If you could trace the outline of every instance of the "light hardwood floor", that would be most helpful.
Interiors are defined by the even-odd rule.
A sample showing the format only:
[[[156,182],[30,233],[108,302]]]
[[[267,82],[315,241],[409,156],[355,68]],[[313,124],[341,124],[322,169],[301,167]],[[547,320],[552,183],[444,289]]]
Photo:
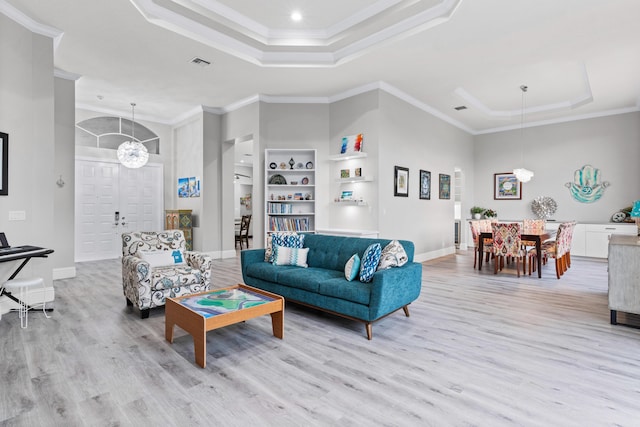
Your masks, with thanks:
[[[193,339],[177,327],[173,346],[164,340],[164,310],[152,310],[150,319],[140,320],[139,313],[126,307],[120,281],[119,260],[77,264],[78,278],[55,282],[56,298],[51,320],[36,312],[30,314],[28,330],[20,329],[17,313],[7,313],[0,321],[0,424],[4,426],[159,425],[291,426],[312,425],[371,426],[640,426],[640,329],[610,325],[607,303],[607,263],[577,258],[560,281],[555,278],[553,262],[544,268],[542,279],[526,276],[518,279],[510,267],[495,276],[492,269],[474,270],[471,252],[464,252],[424,263],[422,295],[411,307],[410,319],[400,311],[373,325],[373,341],[367,341],[363,325],[290,304],[286,307],[284,341],[272,336],[269,315],[207,333],[207,369],[194,365]],[[238,259],[214,261],[213,285],[221,287],[241,281]]]

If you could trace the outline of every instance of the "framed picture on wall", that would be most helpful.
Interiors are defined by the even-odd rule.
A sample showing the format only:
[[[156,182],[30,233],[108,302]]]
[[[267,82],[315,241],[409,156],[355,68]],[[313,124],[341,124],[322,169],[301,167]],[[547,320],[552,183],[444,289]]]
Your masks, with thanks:
[[[494,173],[494,200],[522,200],[522,184],[513,173]]]
[[[439,198],[442,199],[450,199],[451,195],[450,191],[451,187],[451,179],[450,175],[446,174],[439,174]]]
[[[431,172],[424,170],[420,170],[420,178],[419,199],[430,200],[431,176]]]
[[[394,166],[394,196],[404,197],[408,197],[409,169],[404,167]]]
[[[8,195],[8,134],[6,133],[0,132],[0,175],[1,179],[0,186],[0,195]]]

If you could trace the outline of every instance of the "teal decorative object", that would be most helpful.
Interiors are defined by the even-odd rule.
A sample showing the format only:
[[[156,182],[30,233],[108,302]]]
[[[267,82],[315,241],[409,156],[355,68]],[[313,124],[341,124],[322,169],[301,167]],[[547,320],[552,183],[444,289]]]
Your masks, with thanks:
[[[601,198],[605,189],[611,184],[608,182],[600,182],[600,171],[592,166],[590,165],[584,165],[582,168],[574,172],[574,181],[566,183],[565,185],[569,190],[573,198],[578,201],[584,203],[592,203]]]

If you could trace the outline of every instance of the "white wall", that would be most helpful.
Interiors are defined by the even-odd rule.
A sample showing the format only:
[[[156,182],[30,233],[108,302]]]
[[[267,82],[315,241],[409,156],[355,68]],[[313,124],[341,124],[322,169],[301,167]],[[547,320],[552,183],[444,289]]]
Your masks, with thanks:
[[[640,159],[640,112],[618,115],[544,126],[525,128],[522,136],[527,144],[524,150],[524,166],[536,172],[534,178],[523,186],[522,201],[493,200],[493,185],[494,173],[509,172],[521,163],[521,130],[475,136],[475,159],[476,169],[474,189],[476,205],[497,210],[499,218],[509,219],[513,218],[534,217],[530,207],[533,199],[539,196],[549,196],[557,202],[558,209],[554,217],[558,220],[576,220],[580,222],[609,222],[612,214],[624,207],[630,206],[634,200],[640,199],[640,169],[637,164]],[[589,163],[600,170],[602,180],[610,183],[601,199],[593,203],[581,203],[572,198],[564,183],[573,181],[574,171]],[[462,213],[469,216],[467,209]]]
[[[55,159],[56,129],[55,124],[53,48],[52,39],[32,33],[0,13],[0,130],[9,135],[9,169],[8,196],[0,196],[0,230],[6,233],[10,243],[14,246],[28,244],[57,249],[69,244],[64,241],[56,240],[54,217],[54,195],[57,188],[55,183],[57,179]],[[21,275],[43,277],[47,285],[51,285],[55,253],[51,258],[32,260]],[[9,272],[16,267],[15,263],[3,263],[0,267],[0,280],[6,279]],[[23,221],[8,221],[9,211],[24,211],[27,219]]]

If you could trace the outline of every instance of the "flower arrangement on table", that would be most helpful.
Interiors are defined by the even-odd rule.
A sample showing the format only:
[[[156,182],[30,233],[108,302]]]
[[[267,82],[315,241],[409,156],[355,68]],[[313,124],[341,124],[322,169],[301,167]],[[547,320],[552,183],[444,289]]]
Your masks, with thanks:
[[[473,206],[470,210],[470,212],[474,218],[479,219],[484,212],[485,212],[485,208],[484,208],[477,206]]]
[[[496,211],[492,209],[488,209],[484,211],[484,214],[485,218],[496,218],[497,216],[497,211]]]

